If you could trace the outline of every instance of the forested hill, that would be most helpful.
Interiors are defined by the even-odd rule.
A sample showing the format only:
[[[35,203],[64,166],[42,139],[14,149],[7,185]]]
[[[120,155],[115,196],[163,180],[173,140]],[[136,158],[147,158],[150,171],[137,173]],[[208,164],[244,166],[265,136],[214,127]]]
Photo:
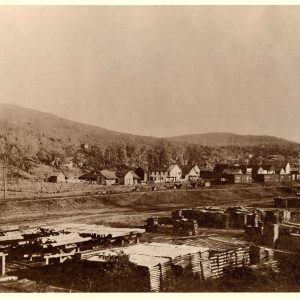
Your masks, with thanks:
[[[166,138],[170,141],[190,143],[206,146],[246,146],[269,145],[276,145],[290,147],[296,147],[300,144],[294,142],[288,141],[288,140],[271,136],[261,135],[242,135],[230,133],[212,132],[213,133],[196,134],[177,136]]]
[[[163,167],[172,162],[176,162],[180,164],[197,163],[204,166],[208,163],[212,163],[222,159],[243,159],[253,155],[264,155],[279,154],[297,159],[300,149],[299,144],[273,137],[257,136],[243,136],[224,133],[219,133],[185,136],[161,139],[162,138],[140,136],[116,132],[99,127],[80,123],[64,119],[50,114],[8,104],[0,104],[0,163],[4,162],[15,169],[19,169],[25,172],[30,172],[38,165],[53,166],[59,169],[64,165],[71,162],[83,172],[105,168],[118,168],[135,167],[140,165],[157,166]]]

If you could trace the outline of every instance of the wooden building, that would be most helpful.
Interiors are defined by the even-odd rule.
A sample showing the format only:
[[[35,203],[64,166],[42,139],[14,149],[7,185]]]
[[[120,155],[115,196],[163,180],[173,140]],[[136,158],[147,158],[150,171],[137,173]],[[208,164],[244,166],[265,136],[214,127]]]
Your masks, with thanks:
[[[140,167],[136,168],[134,172],[135,172],[136,175],[138,175],[142,183],[143,182],[147,182],[148,180],[148,171],[146,167]]]
[[[118,179],[118,178],[115,171],[106,170],[102,170],[97,177],[97,181],[99,184],[108,185],[112,185],[116,183]]]
[[[139,183],[140,179],[140,177],[133,171],[120,171],[116,173],[116,174],[118,178],[118,183],[122,185],[136,185]]]
[[[185,180],[190,181],[198,181],[196,180],[200,179],[200,167],[199,169],[198,165],[187,165],[182,168],[182,173]]]
[[[176,164],[172,164],[174,165],[171,165],[167,168],[154,168],[149,171],[149,179],[154,182],[157,183],[176,182],[180,181],[182,176],[182,171],[180,167]]]
[[[233,184],[247,183],[251,183],[252,182],[252,178],[251,174],[243,174],[243,171],[240,169],[225,169],[223,172],[221,179],[221,182]]]
[[[65,175],[61,172],[57,171],[58,172],[54,172],[51,174],[50,175],[47,180],[48,182],[57,183],[61,183],[66,181],[66,179]]]

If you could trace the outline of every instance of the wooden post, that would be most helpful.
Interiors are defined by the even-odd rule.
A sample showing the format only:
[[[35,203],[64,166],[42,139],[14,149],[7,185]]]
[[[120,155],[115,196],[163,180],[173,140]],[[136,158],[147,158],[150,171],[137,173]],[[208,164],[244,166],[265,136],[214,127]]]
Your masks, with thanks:
[[[1,271],[1,275],[4,276],[5,276],[5,256],[7,255],[3,254],[2,255]]]
[[[4,190],[4,201],[6,198],[7,193],[6,190],[7,189],[6,182],[6,169],[4,165],[3,168],[3,176]]]

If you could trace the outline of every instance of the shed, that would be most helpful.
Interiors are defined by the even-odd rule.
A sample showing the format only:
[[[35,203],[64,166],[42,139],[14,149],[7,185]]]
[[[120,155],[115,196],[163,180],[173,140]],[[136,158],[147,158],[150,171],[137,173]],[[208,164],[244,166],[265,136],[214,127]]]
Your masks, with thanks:
[[[49,176],[47,181],[50,182],[54,183],[58,183],[65,182],[66,180],[66,179],[65,175],[61,172],[57,171],[58,172],[54,172]]]

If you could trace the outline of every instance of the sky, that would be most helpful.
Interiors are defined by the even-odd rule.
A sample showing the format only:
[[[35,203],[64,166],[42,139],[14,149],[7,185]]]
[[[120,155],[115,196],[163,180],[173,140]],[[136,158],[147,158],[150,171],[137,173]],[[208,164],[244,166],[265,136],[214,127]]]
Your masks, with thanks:
[[[160,137],[210,132],[230,132],[242,134],[263,134],[272,135],[300,142],[300,7],[252,6],[60,6],[19,6],[9,7],[1,6],[0,13],[0,101],[51,113],[61,117],[122,132]]]

